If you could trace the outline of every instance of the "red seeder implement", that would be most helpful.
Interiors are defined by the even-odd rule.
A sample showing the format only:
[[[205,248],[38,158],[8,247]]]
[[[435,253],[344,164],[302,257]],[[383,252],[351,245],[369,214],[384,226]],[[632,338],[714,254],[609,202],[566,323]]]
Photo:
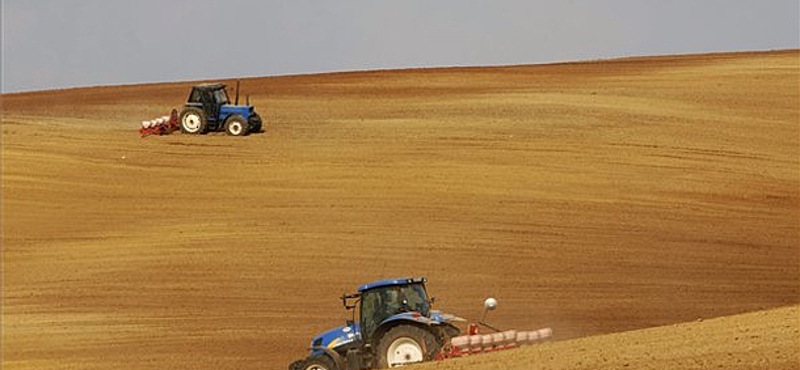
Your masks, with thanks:
[[[442,352],[437,356],[437,360],[468,356],[476,354],[486,353],[512,349],[542,341],[548,339],[552,336],[552,330],[548,328],[532,331],[519,331],[511,330],[480,335],[477,324],[470,324],[468,334],[451,338],[450,346],[444,348]]]
[[[165,116],[152,120],[146,120],[141,122],[142,128],[138,129],[142,137],[153,135],[166,135],[178,130],[179,129],[178,112],[174,108],[170,116]]]

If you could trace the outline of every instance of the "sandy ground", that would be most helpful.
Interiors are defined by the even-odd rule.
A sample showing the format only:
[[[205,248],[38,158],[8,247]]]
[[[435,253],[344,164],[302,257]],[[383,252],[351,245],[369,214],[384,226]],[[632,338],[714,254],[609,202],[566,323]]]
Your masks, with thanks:
[[[346,319],[338,296],[376,278],[426,275],[439,309],[475,318],[485,297],[496,296],[501,304],[490,320],[503,328],[530,329],[552,326],[556,342],[799,304],[800,288],[800,52],[794,51],[649,58],[558,65],[394,71],[246,79],[241,86],[268,122],[266,132],[240,139],[223,135],[138,137],[139,121],[166,114],[185,100],[190,83],[95,88],[2,95],[3,167],[3,369],[285,369],[291,360],[304,356],[310,337]],[[695,354],[708,364],[723,360],[729,341],[720,341],[709,353]],[[564,368],[579,367],[580,356],[563,356]],[[691,343],[678,341],[671,346],[678,358]],[[608,351],[600,340],[590,350]]]
[[[792,370],[800,368],[800,355],[797,348],[800,343],[800,306],[788,307],[733,316],[673,325],[536,345],[491,354],[475,355],[470,357],[415,366],[412,370],[465,370],[472,369],[491,370],[570,369],[602,370],[607,369],[718,369],[738,370],[753,369]]]

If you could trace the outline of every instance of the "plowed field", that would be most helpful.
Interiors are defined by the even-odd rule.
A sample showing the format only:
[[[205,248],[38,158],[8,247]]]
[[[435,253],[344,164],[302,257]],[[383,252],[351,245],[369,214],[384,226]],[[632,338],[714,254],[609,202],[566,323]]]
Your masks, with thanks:
[[[303,355],[311,337],[345,320],[338,296],[374,279],[402,276],[427,276],[438,309],[472,318],[479,316],[483,298],[494,295],[501,305],[488,319],[498,327],[519,329],[554,328],[553,350],[562,341],[800,304],[800,52],[794,51],[681,56],[533,66],[385,71],[244,79],[241,86],[267,122],[266,132],[238,139],[221,134],[138,137],[139,121],[163,115],[184,102],[192,82],[2,94],[3,170],[3,369],[282,369]],[[702,359],[698,368],[714,367],[734,341],[718,341],[709,353],[686,352],[694,342],[666,335],[671,342],[658,355]],[[581,359],[565,349],[563,368],[579,368]],[[605,341],[594,341],[588,351],[610,351]],[[668,368],[694,368],[687,362],[664,362]],[[647,350],[625,341],[623,351]]]

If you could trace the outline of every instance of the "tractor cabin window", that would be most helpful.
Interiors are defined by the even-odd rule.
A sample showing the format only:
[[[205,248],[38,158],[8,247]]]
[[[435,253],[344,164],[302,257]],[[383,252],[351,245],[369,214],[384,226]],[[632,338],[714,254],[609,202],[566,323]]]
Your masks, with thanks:
[[[229,103],[229,100],[227,94],[224,89],[219,89],[214,91],[214,97],[217,104],[225,104]]]
[[[189,99],[190,104],[191,103],[201,103],[201,95],[198,89],[193,89]]]
[[[422,284],[409,284],[411,285],[392,286],[370,290],[362,293],[361,313],[362,321],[362,330],[367,337],[385,320],[391,316],[399,313],[408,312],[418,312],[424,316],[428,316],[430,307],[425,289]]]

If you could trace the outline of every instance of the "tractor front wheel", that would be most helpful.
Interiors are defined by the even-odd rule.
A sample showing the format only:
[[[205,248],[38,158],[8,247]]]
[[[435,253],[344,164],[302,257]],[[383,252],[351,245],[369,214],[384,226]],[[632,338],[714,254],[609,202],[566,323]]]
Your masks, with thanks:
[[[388,368],[433,360],[439,349],[439,345],[434,335],[429,331],[416,326],[408,325],[401,325],[391,329],[383,335],[377,347],[377,367],[381,369]]]
[[[330,357],[321,354],[319,355],[315,355],[310,357],[304,361],[304,365],[302,367],[303,370],[338,370],[338,368]]]
[[[250,126],[251,124],[250,132],[253,133],[260,133],[262,130],[262,120],[261,116],[256,113],[253,113],[252,117],[250,119]]]
[[[207,118],[204,111],[201,109],[193,107],[187,107],[180,113],[180,128],[183,133],[192,134],[203,134],[207,132],[208,126]]]
[[[232,115],[225,121],[225,129],[226,133],[232,136],[244,136],[248,134],[250,128],[247,122],[242,116],[238,115]]]

